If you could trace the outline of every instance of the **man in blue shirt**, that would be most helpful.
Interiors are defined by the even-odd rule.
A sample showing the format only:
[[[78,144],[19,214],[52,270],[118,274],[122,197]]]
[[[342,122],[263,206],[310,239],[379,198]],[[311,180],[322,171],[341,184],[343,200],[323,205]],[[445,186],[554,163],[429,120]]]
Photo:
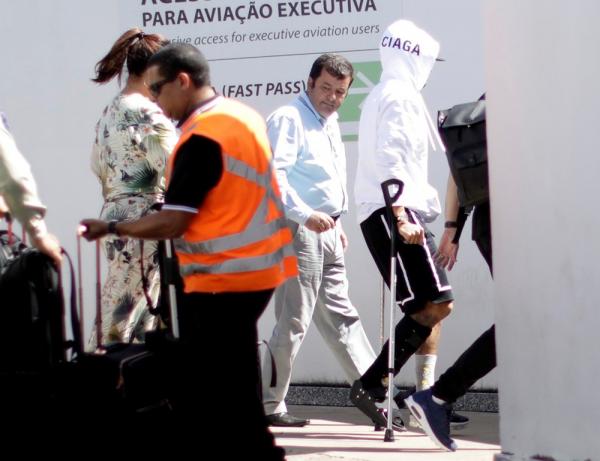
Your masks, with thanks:
[[[303,426],[310,421],[288,415],[284,399],[289,388],[293,363],[312,319],[343,369],[349,382],[354,382],[371,364],[376,357],[365,333],[357,311],[349,300],[344,255],[348,241],[338,218],[348,210],[345,152],[337,120],[337,110],[344,100],[353,79],[353,67],[342,55],[324,54],[314,62],[308,80],[307,90],[290,103],[276,110],[267,120],[269,138],[274,156],[274,164],[290,228],[294,237],[293,243],[298,259],[300,275],[290,279],[275,292],[275,307],[277,322],[269,342],[277,367],[277,385],[273,388],[269,387],[269,366],[263,370],[263,402],[269,423],[274,426]]]

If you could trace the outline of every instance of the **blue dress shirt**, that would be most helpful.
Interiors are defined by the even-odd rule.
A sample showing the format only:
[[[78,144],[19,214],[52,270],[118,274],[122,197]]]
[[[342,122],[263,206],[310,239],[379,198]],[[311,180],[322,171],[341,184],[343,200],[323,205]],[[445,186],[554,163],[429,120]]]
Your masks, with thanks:
[[[302,225],[316,210],[336,217],[347,210],[346,171],[346,162],[345,153],[337,120],[337,112],[325,119],[315,110],[306,93],[302,93],[289,104],[279,108],[267,118],[268,135],[273,153],[273,161],[287,217]]]

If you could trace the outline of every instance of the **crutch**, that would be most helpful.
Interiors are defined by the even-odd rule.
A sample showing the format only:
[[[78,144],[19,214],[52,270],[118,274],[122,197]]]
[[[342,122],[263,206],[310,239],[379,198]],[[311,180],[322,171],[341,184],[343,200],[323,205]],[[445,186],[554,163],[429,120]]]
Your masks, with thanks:
[[[388,397],[387,420],[387,427],[385,432],[384,441],[389,442],[394,441],[393,424],[393,410],[392,406],[394,385],[394,364],[395,360],[394,337],[394,327],[395,329],[394,315],[396,303],[396,221],[392,207],[403,191],[403,182],[397,179],[390,179],[383,182],[381,185],[386,207],[387,218],[391,241],[390,246],[390,278],[389,282],[390,292],[389,306],[390,306],[389,320],[388,363]],[[390,189],[396,189],[391,193]]]

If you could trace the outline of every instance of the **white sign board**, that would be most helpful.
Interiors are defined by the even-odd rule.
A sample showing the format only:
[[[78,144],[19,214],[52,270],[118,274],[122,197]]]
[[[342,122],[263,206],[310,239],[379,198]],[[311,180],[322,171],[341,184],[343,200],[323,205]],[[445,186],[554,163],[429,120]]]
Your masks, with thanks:
[[[0,38],[5,45],[0,52],[3,64],[0,91],[0,110],[6,112],[16,139],[32,166],[43,201],[48,207],[47,224],[73,256],[75,252],[74,232],[80,218],[98,216],[102,201],[100,187],[89,166],[95,125],[102,110],[118,91],[116,84],[99,86],[91,82],[95,64],[125,30],[137,26],[175,40],[196,44],[210,60],[215,88],[224,95],[240,99],[266,115],[303,89],[312,63],[323,52],[340,52],[354,64],[357,76],[340,113],[345,141],[355,141],[361,104],[369,90],[379,80],[380,68],[377,50],[381,34],[388,23],[402,17],[414,20],[440,41],[442,55],[447,61],[436,66],[424,93],[434,118],[435,110],[478,98],[483,91],[483,53],[481,43],[480,0],[443,1],[439,0],[91,0],[30,0],[23,2],[0,0]],[[463,238],[457,267],[449,274],[456,298],[456,309],[446,321],[440,347],[438,373],[444,370],[492,321],[489,274],[466,231]],[[374,348],[379,349],[379,295],[381,279],[365,245],[355,219],[352,192],[357,153],[356,142],[346,142],[350,200],[349,216],[341,219],[351,242],[346,257],[351,298],[357,307]],[[293,381],[340,382],[345,378],[314,328],[310,330],[295,363]],[[83,245],[86,333],[90,333],[94,307],[93,244]],[[430,179],[443,197],[448,166],[441,153],[430,154]],[[260,321],[260,337],[269,338],[274,315],[268,310]],[[410,363],[401,371],[401,381],[411,384],[414,374]],[[479,383],[485,387],[495,386],[494,376]],[[441,231],[440,219],[431,226],[434,232]]]
[[[384,29],[400,12],[399,2],[387,0],[350,0],[252,1],[242,0],[182,1],[139,0],[123,2],[123,20],[127,25],[137,24],[145,30],[162,34],[172,41],[193,44],[202,51],[211,64],[212,81],[217,91],[225,96],[243,100],[266,116],[277,107],[287,102],[306,87],[306,82],[312,62],[322,53],[331,52],[343,54],[356,66],[357,76],[350,93],[340,112],[341,127],[346,140],[356,140],[359,106],[373,84],[377,83],[381,72],[378,53],[378,41]]]

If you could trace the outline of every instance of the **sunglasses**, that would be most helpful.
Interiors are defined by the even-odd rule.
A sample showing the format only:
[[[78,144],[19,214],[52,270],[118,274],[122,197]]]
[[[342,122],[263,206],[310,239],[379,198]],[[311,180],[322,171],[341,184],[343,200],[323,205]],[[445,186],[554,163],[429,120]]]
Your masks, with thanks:
[[[160,80],[149,85],[148,84],[148,88],[153,97],[155,97],[155,98],[159,96],[163,86],[167,83],[171,82],[175,79],[173,78],[167,78]]]

